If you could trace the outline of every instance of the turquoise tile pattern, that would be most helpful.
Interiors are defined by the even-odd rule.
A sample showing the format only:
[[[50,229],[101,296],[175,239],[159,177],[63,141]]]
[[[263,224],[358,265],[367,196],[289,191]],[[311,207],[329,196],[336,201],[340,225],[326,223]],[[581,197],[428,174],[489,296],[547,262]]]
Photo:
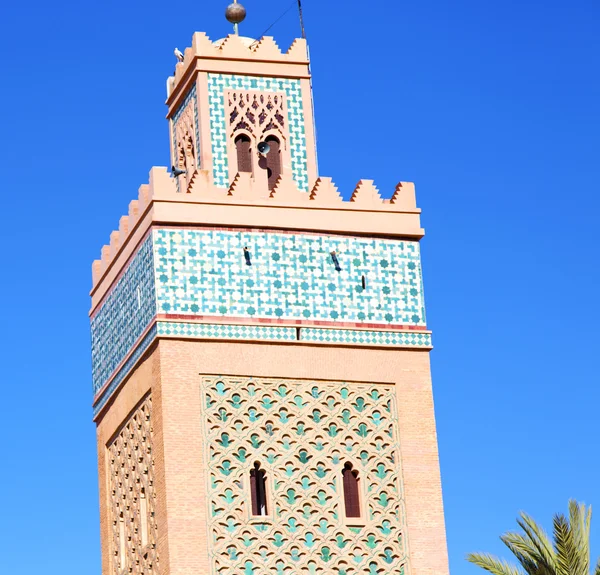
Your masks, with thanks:
[[[249,325],[205,324],[171,322],[164,322],[160,321],[157,326],[157,335],[162,336],[174,336],[205,339],[221,339],[234,340],[238,339],[245,340],[249,339],[256,340],[287,341],[292,341],[296,340],[296,328]]]
[[[93,390],[97,393],[130,351],[156,314],[156,302],[152,241],[150,234],[140,248],[113,289],[91,321]]]
[[[430,333],[412,332],[373,331],[363,330],[334,329],[312,328],[303,328],[301,331],[301,341],[323,343],[335,343],[357,345],[387,345],[392,346],[429,347],[432,345]]]
[[[99,410],[155,336],[177,336],[205,339],[296,341],[296,328],[277,325],[244,324],[244,320],[302,321],[301,340],[306,342],[427,348],[431,346],[431,335],[412,330],[426,326],[418,242],[341,236],[276,232],[187,229],[155,229],[143,243],[91,321],[93,388],[97,401],[99,391],[110,381],[95,409]],[[239,325],[185,321],[196,318],[205,320],[212,315]],[[167,317],[139,341],[158,314]],[[248,247],[252,265],[246,265],[243,247]],[[337,271],[331,256],[335,250],[341,271]],[[333,328],[323,324],[310,326],[310,322],[329,322]],[[363,330],[352,324],[365,325]]]
[[[252,231],[198,230],[159,229],[154,231],[157,305],[160,314],[168,314],[317,321],[351,322],[387,325],[426,326],[418,242],[350,237]],[[243,249],[247,245],[253,265],[245,265]],[[336,251],[341,271],[336,271],[330,254]],[[366,280],[366,290],[362,286],[362,275]]]
[[[153,325],[148,331],[141,341],[137,345],[131,355],[115,375],[100,397],[99,401],[94,405],[93,414],[94,418],[99,413],[110,398],[112,394],[118,387],[151,344],[157,336],[157,326]]]
[[[300,190],[308,192],[308,170],[304,111],[300,80],[280,78],[265,78],[246,76],[218,74],[209,74],[208,79],[212,156],[214,184],[219,187],[227,187],[230,181],[227,154],[227,129],[225,111],[224,91],[230,89],[285,93],[287,100],[290,151],[293,177]]]

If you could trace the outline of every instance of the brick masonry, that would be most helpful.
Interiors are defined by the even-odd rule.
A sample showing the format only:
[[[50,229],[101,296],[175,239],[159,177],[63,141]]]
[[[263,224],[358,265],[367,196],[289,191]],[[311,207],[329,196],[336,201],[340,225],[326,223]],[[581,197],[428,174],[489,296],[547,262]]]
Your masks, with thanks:
[[[395,391],[399,445],[402,461],[402,474],[406,520],[407,572],[422,575],[444,575],[448,573],[438,459],[428,354],[410,350],[313,347],[298,345],[274,346],[256,342],[205,342],[162,340],[150,349],[98,420],[98,434],[104,562],[102,575],[108,575],[109,546],[110,535],[104,460],[108,444],[142,398],[151,390],[154,407],[155,472],[157,479],[157,518],[161,574],[213,573],[213,563],[207,543],[209,522],[208,483],[205,461],[206,454],[202,419],[201,387],[203,374],[246,377],[293,378],[310,382],[335,381],[347,386],[370,384],[392,385]],[[322,572],[329,573],[325,564]]]

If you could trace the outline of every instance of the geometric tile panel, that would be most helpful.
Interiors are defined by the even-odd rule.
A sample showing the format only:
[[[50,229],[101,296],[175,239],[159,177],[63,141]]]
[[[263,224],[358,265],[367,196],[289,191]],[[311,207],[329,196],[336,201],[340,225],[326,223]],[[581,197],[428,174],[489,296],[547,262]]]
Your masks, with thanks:
[[[121,362],[156,314],[155,291],[155,284],[153,272],[153,260],[152,238],[150,234],[140,248],[113,289],[105,299],[101,307],[91,320],[92,358],[93,390],[95,395]]]
[[[211,575],[315,575],[322,573],[353,575],[403,574],[408,561],[405,539],[405,520],[395,390],[393,385],[240,377],[203,376],[201,380],[206,469],[207,473]],[[351,463],[361,486],[361,521],[344,520],[343,505],[342,472],[345,463]],[[249,474],[256,461],[264,471],[267,487],[267,517],[251,516]]]
[[[278,341],[296,341],[297,337],[296,328],[292,327],[265,326],[255,325],[201,324],[194,323],[158,321],[156,336],[168,336],[187,337],[195,339],[259,340]],[[306,342],[345,343],[355,345],[373,345],[380,346],[387,345],[397,347],[431,347],[431,333],[374,331],[339,329],[307,328],[301,327],[300,332],[300,341]]]
[[[394,332],[339,329],[302,328],[300,340],[308,342],[340,343],[370,345],[410,346],[413,347],[431,347],[431,333],[409,332]]]
[[[372,323],[387,325],[426,326],[418,242],[309,234],[289,234],[273,232],[178,229],[154,230],[157,305],[159,314],[208,315],[241,318],[265,318],[291,320]],[[336,271],[331,254],[332,250],[336,252],[341,271]],[[244,246],[250,251],[251,265],[245,265]],[[365,290],[362,285],[363,275],[366,281]]]
[[[431,335],[405,329],[426,326],[418,242],[318,234],[196,229],[155,229],[148,236],[91,320],[93,386],[94,396],[111,380],[95,408],[96,413],[157,335],[180,335],[194,338],[293,341],[297,338],[295,327],[287,327],[244,324],[244,319],[261,320],[302,321],[301,341],[364,345],[383,345],[426,348],[431,346]],[[223,318],[238,325],[196,324],[184,320],[196,318],[206,321],[208,315]],[[157,315],[167,316],[168,322],[161,322],[139,341]],[[328,329],[325,324],[309,326],[313,322],[333,323],[345,329]],[[248,247],[251,265],[246,265],[243,247]],[[331,254],[334,250],[340,268],[337,272]],[[354,328],[346,323],[365,325],[365,330]]]
[[[163,322],[162,321],[157,323],[157,336],[174,336],[207,339],[224,339],[233,340],[238,339],[249,340],[247,339],[278,341],[296,341],[296,328],[276,327],[252,325],[236,325],[206,324]]]
[[[300,80],[280,78],[263,78],[247,76],[216,74],[208,74],[208,83],[213,171],[214,184],[219,187],[228,187],[230,179],[227,154],[227,130],[224,94],[225,90],[256,90],[266,92],[282,92],[286,94],[287,100],[289,135],[289,142],[291,157],[291,169],[294,180],[301,191],[308,191],[308,176],[305,121]]]
[[[119,386],[139,359],[145,352],[156,337],[157,331],[156,324],[149,329],[147,334],[143,338],[136,346],[132,354],[131,354],[111,380],[109,384],[103,392],[97,403],[94,405],[93,412],[94,417],[99,413],[110,398],[112,394]],[[93,392],[96,394],[97,390]]]

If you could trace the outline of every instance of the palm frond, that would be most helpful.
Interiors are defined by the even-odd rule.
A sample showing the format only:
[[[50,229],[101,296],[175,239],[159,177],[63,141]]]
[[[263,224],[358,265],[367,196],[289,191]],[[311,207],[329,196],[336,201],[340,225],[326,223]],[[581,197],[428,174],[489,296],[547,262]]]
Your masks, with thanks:
[[[555,551],[549,538],[544,529],[531,517],[527,514],[521,511],[520,517],[517,521],[518,524],[525,533],[532,546],[536,549],[539,557],[539,563],[544,566],[546,570],[552,573],[557,572],[557,564]]]
[[[558,514],[554,516],[553,523],[556,554],[558,567],[557,575],[581,575],[580,565],[573,532],[567,518],[562,514]]]
[[[591,517],[591,508],[586,509],[585,504],[580,504],[574,500],[569,500],[569,521],[570,527],[573,537],[574,551],[578,557],[577,563],[578,569],[573,575],[589,575],[590,564],[589,541]]]
[[[540,567],[543,567],[543,563],[536,549],[531,544],[529,540],[520,533],[509,532],[504,534],[500,537],[501,541],[507,546],[523,568],[527,574],[540,572]]]
[[[474,553],[467,555],[467,560],[494,575],[600,575],[600,558],[595,566],[594,571],[590,572],[590,548],[589,541],[591,521],[591,508],[579,503],[570,499],[568,519],[564,514],[556,514],[553,519],[553,542],[542,528],[528,515],[522,512],[516,522],[524,533],[507,532],[500,538],[518,561],[519,567],[486,553]]]
[[[524,575],[521,570],[505,561],[486,553],[472,553],[467,555],[466,560],[472,563],[495,575]]]

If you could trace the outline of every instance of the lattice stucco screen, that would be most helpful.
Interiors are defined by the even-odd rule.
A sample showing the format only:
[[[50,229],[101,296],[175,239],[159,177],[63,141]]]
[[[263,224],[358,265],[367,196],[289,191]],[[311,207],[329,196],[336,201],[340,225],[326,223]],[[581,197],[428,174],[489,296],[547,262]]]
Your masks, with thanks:
[[[261,575],[330,572],[342,575],[375,574],[391,571],[403,573],[408,560],[404,536],[405,523],[397,432],[394,386],[389,385],[235,377],[204,376],[201,383],[204,411],[205,450],[209,472],[210,535],[212,568],[215,575]],[[344,520],[342,507],[342,470],[346,461],[351,461],[363,482],[365,514],[361,524]],[[256,461],[266,472],[270,487],[270,517],[252,517],[250,507],[249,473]]]
[[[152,575],[158,572],[158,557],[156,551],[156,526],[154,509],[155,503],[153,451],[152,408],[152,397],[147,396],[125,424],[115,439],[108,447],[110,509],[112,532],[112,561],[111,572],[115,575],[124,573],[136,575]]]

